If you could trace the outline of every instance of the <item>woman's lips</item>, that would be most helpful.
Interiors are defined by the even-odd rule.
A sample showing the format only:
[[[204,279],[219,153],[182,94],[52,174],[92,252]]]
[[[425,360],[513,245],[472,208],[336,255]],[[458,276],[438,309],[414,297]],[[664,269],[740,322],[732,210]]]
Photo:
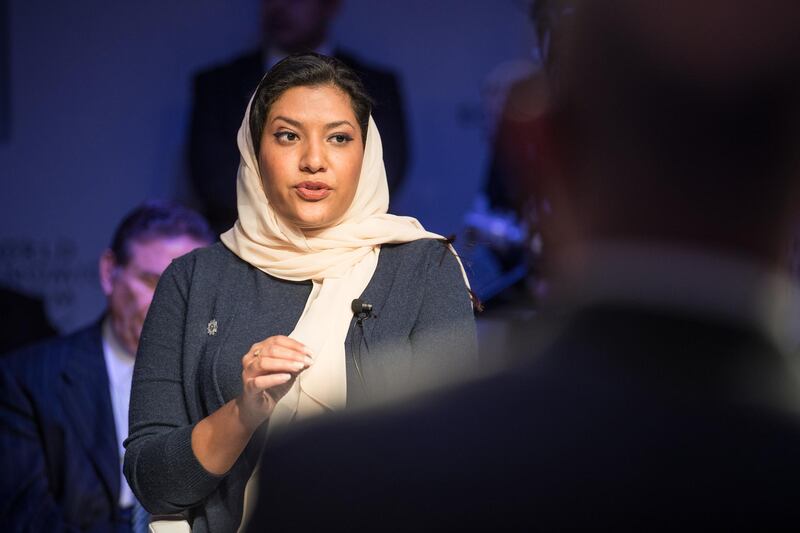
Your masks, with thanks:
[[[296,185],[294,188],[300,198],[307,201],[318,201],[324,199],[332,193],[332,189],[326,184],[322,182],[303,182]]]

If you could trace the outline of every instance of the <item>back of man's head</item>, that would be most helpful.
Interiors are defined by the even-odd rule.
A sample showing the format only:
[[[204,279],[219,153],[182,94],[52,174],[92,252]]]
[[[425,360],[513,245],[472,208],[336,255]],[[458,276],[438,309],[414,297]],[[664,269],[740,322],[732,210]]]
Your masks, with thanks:
[[[662,240],[718,246],[767,258],[783,238],[797,190],[800,140],[800,3],[789,0],[696,1],[686,0],[597,0],[580,2],[563,27],[567,33],[557,72],[552,129],[558,163],[557,189],[578,221],[574,231],[580,238]]]

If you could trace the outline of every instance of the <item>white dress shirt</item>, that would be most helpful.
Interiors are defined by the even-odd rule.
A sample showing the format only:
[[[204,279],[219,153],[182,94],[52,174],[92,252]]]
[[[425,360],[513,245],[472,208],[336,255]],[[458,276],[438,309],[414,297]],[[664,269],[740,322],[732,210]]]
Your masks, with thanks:
[[[109,387],[117,439],[121,482],[119,503],[120,507],[128,507],[134,504],[135,498],[122,472],[122,467],[124,456],[123,442],[128,437],[128,414],[132,377],[135,359],[135,355],[126,350],[115,337],[112,331],[109,318],[105,318],[102,327],[103,350],[109,381]]]

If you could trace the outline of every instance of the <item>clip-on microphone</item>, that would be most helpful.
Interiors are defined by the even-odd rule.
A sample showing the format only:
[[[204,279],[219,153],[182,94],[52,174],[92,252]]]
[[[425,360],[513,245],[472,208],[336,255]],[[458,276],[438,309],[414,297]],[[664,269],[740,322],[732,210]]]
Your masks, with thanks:
[[[361,338],[366,344],[366,339],[364,338],[363,321],[372,315],[373,305],[358,298],[351,301],[351,309],[356,317],[356,321],[353,325],[353,331],[351,331],[351,352],[354,362],[356,370],[362,385],[365,391],[367,390],[365,380],[360,367],[361,354],[360,341],[358,344],[358,349],[355,348],[355,326],[358,325],[361,332]]]
[[[359,323],[360,322],[369,317],[372,313],[373,305],[362,300],[358,298],[351,301],[351,309],[358,319]]]

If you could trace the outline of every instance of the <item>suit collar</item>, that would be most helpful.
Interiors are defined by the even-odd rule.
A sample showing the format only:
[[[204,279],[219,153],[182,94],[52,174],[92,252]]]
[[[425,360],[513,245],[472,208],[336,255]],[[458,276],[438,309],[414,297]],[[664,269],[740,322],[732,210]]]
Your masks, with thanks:
[[[794,353],[800,343],[800,288],[783,273],[740,257],[681,247],[648,245],[620,242],[598,242],[565,249],[556,259],[561,277],[555,284],[554,300],[567,307],[577,309],[604,303],[622,304],[643,308],[670,310],[692,317],[724,321],[737,326],[758,329],[786,354]]]
[[[533,374],[557,375],[572,381],[576,389],[609,385],[633,397],[642,394],[687,401],[700,405],[711,403],[740,407],[745,405],[790,413],[795,417],[800,411],[800,382],[792,363],[764,331],[754,326],[707,316],[694,316],[672,309],[614,301],[597,302],[561,315],[549,314],[550,322],[543,326],[541,317],[516,325],[514,350]],[[531,346],[540,343],[540,352],[531,360]],[[552,337],[542,343],[541,334]]]

